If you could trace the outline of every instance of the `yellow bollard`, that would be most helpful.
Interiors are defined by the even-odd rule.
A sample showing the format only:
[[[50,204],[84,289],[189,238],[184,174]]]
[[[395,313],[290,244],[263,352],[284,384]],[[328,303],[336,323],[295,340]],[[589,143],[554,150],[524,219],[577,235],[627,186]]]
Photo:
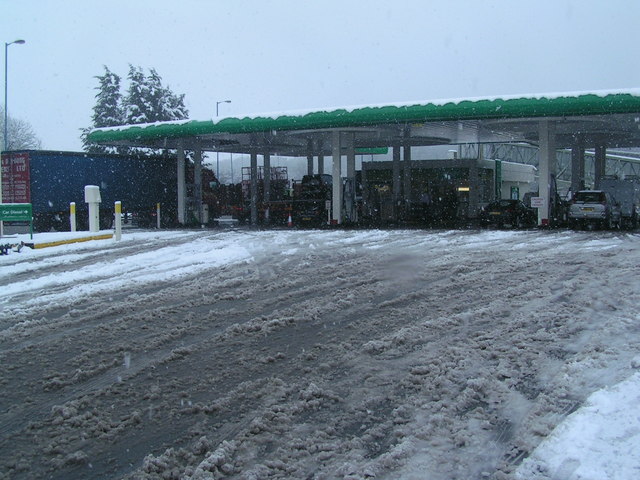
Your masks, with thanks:
[[[115,234],[115,240],[120,242],[121,238],[122,227],[121,220],[121,202],[116,200],[115,205],[115,216],[114,220]]]
[[[76,232],[77,228],[76,223],[76,203],[71,201],[70,206],[70,231],[72,232]]]

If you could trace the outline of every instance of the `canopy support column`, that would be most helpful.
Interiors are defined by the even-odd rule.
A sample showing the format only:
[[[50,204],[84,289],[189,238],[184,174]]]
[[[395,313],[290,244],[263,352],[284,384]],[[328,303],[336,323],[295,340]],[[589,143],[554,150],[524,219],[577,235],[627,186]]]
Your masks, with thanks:
[[[539,151],[540,155],[539,162],[539,195],[542,199],[542,207],[538,208],[538,226],[549,226],[550,210],[550,202],[551,194],[550,190],[551,178],[551,172],[555,171],[556,156],[555,147],[555,124],[547,120],[539,121]]]
[[[313,175],[314,171],[314,165],[313,144],[313,140],[309,139],[307,143],[307,175]]]
[[[606,168],[606,145],[602,143],[595,145],[595,177],[594,181],[595,185],[595,190],[600,188],[602,178],[605,176]]]
[[[393,212],[394,220],[398,222],[399,210],[399,206],[401,195],[401,162],[400,164],[401,156],[401,145],[399,141],[395,141],[392,147],[392,190]]]
[[[410,136],[410,132],[407,128],[404,133],[405,140],[403,147],[403,194],[404,206],[408,209],[412,200],[411,193],[411,147],[407,140]]]
[[[334,131],[332,134],[332,155],[333,159],[332,178],[332,224],[342,224],[342,192],[341,169],[341,131]]]
[[[178,143],[177,154],[177,219],[179,224],[184,225],[185,223],[186,190],[185,169],[185,154],[183,141],[182,140]]]
[[[356,168],[355,145],[355,133],[346,133],[347,163],[347,178],[348,192],[345,192],[345,206],[347,219],[349,222],[353,222],[357,221],[355,205],[356,183]]]
[[[258,222],[257,207],[258,185],[258,177],[257,154],[257,150],[255,146],[252,146],[250,154],[250,211],[251,225],[256,226]]]
[[[196,215],[197,221],[201,223],[203,218],[202,211],[202,199],[203,201],[202,192],[202,152],[201,147],[198,142],[194,151],[194,186],[195,208]]]
[[[325,173],[324,168],[324,159],[323,146],[323,142],[322,140],[318,140],[318,172],[316,172],[320,175],[322,175]]]
[[[263,168],[264,172],[263,185],[263,200],[265,211],[265,223],[269,223],[269,208],[268,204],[270,201],[270,195],[271,173],[270,153],[266,152],[263,156]]]
[[[469,205],[467,214],[468,218],[477,218],[479,210],[480,196],[480,181],[479,176],[478,159],[472,163],[469,169]]]
[[[571,178],[571,190],[574,195],[576,192],[585,188],[585,150],[584,135],[578,135],[575,139],[574,143],[571,148],[571,167],[572,171]]]

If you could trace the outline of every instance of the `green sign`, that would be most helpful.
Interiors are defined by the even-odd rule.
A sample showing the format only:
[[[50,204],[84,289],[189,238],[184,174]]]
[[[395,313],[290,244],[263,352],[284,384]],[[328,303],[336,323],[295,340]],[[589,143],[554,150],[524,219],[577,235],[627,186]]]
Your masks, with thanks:
[[[495,160],[495,194],[496,200],[500,200],[502,197],[501,191],[502,183],[502,160]]]
[[[0,221],[32,221],[32,204],[0,204]]]
[[[32,205],[28,203],[19,203],[1,204],[0,202],[0,221],[26,221],[30,222],[30,236],[33,240],[33,224]]]
[[[355,153],[360,155],[361,154],[368,154],[372,155],[387,154],[388,152],[388,148],[386,147],[379,147],[377,148],[355,148]]]

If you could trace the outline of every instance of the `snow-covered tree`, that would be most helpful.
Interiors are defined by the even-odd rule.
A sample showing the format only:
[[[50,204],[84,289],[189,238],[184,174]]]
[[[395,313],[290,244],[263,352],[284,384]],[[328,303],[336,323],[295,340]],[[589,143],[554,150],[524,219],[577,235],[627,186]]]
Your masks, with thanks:
[[[119,76],[108,69],[105,65],[105,75],[96,77],[100,81],[99,92],[96,96],[97,100],[96,104],[94,108],[93,121],[95,127],[105,127],[121,125],[124,119],[122,109],[122,97],[120,91],[120,86],[121,80]]]
[[[133,124],[148,123],[152,121],[150,118],[151,110],[149,94],[146,82],[146,78],[141,68],[130,65],[128,77],[129,83],[128,93],[125,99],[125,107],[124,105],[126,124]]]
[[[41,142],[30,124],[23,120],[13,118],[9,115],[8,120],[8,127],[7,131],[9,142],[5,147],[5,142],[4,135],[2,135],[1,151],[10,150],[39,149],[41,148]],[[0,131],[4,132],[4,107],[0,107]]]
[[[140,67],[130,66],[128,78],[130,82],[126,103],[126,119],[128,124],[134,124],[164,121],[179,120],[188,118],[188,112],[184,104],[184,95],[177,96],[167,87],[163,87],[161,78],[155,69],[150,69],[149,74],[145,75]]]
[[[105,66],[105,75],[95,77],[99,80],[97,99],[92,118],[93,122],[92,126],[84,130],[82,135],[85,151],[94,152],[125,153],[130,149],[91,145],[86,140],[88,133],[94,128],[187,119],[188,112],[184,104],[184,95],[175,95],[170,88],[162,86],[162,79],[155,69],[150,69],[149,74],[145,74],[141,67],[130,65],[127,77],[128,85],[126,95],[122,95],[120,91],[121,82],[119,76],[112,72]],[[143,153],[139,148],[135,150],[139,153]]]
[[[121,80],[118,75],[110,71],[108,67],[104,66],[105,71],[104,75],[95,77],[99,80],[98,92],[96,95],[96,103],[93,109],[92,119],[93,123],[92,127],[83,130],[82,139],[85,151],[96,153],[115,153],[119,150],[113,147],[108,147],[91,144],[87,141],[87,135],[92,128],[108,127],[122,125],[124,122],[124,114],[122,108],[122,96],[120,92],[120,84]]]

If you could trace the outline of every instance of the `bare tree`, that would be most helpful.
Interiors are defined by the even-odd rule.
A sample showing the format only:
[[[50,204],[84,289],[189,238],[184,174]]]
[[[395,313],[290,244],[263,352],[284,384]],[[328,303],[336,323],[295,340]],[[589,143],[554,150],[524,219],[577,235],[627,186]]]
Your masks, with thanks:
[[[24,120],[12,118],[10,115],[8,118],[8,137],[9,141],[7,145],[5,145],[5,139],[2,137],[2,151],[33,149],[41,149],[41,142],[30,124]],[[4,132],[4,108],[0,106],[0,127]]]

